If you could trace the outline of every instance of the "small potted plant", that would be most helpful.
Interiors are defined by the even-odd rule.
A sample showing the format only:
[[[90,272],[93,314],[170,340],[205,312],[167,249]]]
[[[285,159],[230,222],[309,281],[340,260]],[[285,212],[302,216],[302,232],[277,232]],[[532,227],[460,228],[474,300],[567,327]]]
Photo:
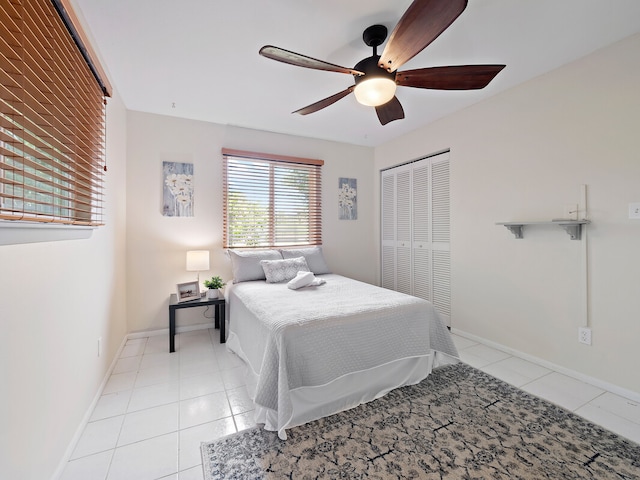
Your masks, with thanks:
[[[220,276],[215,276],[208,280],[204,280],[204,286],[208,289],[207,294],[207,298],[212,299],[221,298],[222,294],[219,290],[224,287],[225,283]]]

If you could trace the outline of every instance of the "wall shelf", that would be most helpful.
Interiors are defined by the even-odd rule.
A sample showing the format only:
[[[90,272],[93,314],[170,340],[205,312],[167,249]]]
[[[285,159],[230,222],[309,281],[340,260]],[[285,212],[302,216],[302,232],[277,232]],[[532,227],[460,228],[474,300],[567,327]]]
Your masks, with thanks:
[[[504,222],[496,223],[496,225],[503,225],[512,233],[513,233],[516,239],[522,239],[523,235],[524,227],[528,225],[559,225],[567,232],[572,240],[581,240],[582,226],[584,225],[591,224],[590,220],[563,220],[541,221],[524,221]]]

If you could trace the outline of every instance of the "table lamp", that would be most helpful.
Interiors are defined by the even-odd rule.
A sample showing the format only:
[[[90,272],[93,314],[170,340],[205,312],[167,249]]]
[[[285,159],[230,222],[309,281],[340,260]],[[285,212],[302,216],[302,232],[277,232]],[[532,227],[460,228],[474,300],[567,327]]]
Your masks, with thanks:
[[[197,277],[198,285],[200,284],[199,277],[199,271],[208,271],[210,267],[209,260],[209,251],[198,250],[196,251],[187,251],[186,262],[186,271],[197,271]]]

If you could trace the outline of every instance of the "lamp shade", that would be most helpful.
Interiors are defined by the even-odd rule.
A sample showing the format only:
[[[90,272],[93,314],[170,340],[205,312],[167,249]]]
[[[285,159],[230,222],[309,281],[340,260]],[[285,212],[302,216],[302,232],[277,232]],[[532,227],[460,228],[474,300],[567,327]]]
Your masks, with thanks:
[[[395,96],[396,86],[396,73],[388,71],[379,67],[379,55],[374,55],[360,61],[353,69],[364,72],[364,75],[354,77],[356,85],[354,91],[355,96],[358,102],[367,106],[380,106],[390,101]]]
[[[187,251],[186,264],[186,271],[208,271],[210,267],[209,266],[209,251],[197,250],[199,251]]]
[[[394,97],[396,89],[396,83],[391,79],[383,77],[373,77],[357,84],[354,91],[357,101],[362,104],[368,106],[379,106],[384,104],[391,100]]]

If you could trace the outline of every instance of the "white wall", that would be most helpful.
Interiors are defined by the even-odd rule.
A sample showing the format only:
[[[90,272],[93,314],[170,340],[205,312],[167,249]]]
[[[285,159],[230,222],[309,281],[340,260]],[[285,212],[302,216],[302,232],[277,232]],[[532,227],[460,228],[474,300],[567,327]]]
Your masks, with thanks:
[[[196,274],[185,270],[186,250],[205,249],[211,252],[211,271],[201,273],[201,280],[219,274],[225,281],[231,278],[230,263],[222,248],[222,160],[221,151],[223,147],[260,152],[321,159],[325,161],[323,168],[323,247],[328,264],[334,272],[371,282],[375,282],[376,266],[372,260],[375,254],[374,218],[372,205],[374,176],[372,149],[344,144],[284,135],[138,112],[128,112],[127,219],[127,275],[129,330],[142,331],[168,328],[168,299],[178,283],[194,280]],[[195,217],[162,217],[162,161],[190,162],[194,164],[195,190]],[[337,189],[339,176],[358,179],[358,221],[338,221]],[[211,322],[203,317],[204,308],[183,310],[178,315],[178,326]]]
[[[10,479],[39,480],[51,478],[95,396],[127,331],[125,305],[125,164],[126,116],[124,107],[117,97],[109,101],[107,112],[107,144],[108,172],[106,176],[106,225],[95,229],[89,239],[0,246],[0,323],[2,330],[2,345],[0,352],[0,477]],[[103,356],[97,357],[97,338],[103,339]]]
[[[640,202],[640,137],[637,131],[640,124],[640,62],[640,34],[619,43],[375,149],[376,170],[445,149],[451,148],[452,224],[452,328],[464,331],[634,392],[640,392],[640,377],[635,370],[639,363],[640,313],[640,220],[628,220],[628,202]],[[588,228],[588,246],[591,322],[594,343],[591,347],[577,343],[577,328],[585,321],[582,313],[581,264],[583,242],[573,241],[557,226],[526,228],[522,241],[494,222],[521,220],[549,220],[563,216],[565,204],[579,203],[581,184],[588,185],[589,215],[593,223]],[[379,210],[379,177],[376,173],[376,206]]]

